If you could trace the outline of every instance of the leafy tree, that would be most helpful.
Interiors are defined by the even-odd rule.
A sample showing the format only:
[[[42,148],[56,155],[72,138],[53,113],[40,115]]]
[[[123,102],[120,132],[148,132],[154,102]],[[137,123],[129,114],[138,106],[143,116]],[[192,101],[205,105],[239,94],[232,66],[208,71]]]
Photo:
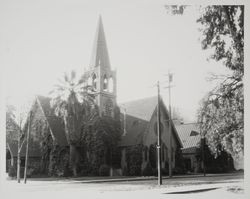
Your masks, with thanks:
[[[105,116],[101,117],[98,116],[84,125],[83,131],[82,142],[86,148],[85,152],[88,154],[87,161],[91,167],[91,174],[98,175],[100,167],[104,165],[112,167],[120,167],[120,160],[120,156],[119,151],[117,147],[119,141],[121,137],[121,130],[120,121],[116,119],[109,117]]]
[[[208,93],[203,99],[198,113],[198,117],[203,135],[206,135],[210,149],[217,155],[224,149],[232,155],[237,155],[243,151],[244,147],[243,143],[244,139],[243,131],[244,121],[244,102],[243,87],[244,65],[244,5],[237,5],[223,6],[217,5],[215,6],[196,6],[197,10],[201,11],[201,14],[197,22],[202,25],[202,37],[201,39],[202,49],[212,49],[211,59],[221,62],[229,69],[231,70],[231,74],[222,76],[216,75],[211,75],[210,80],[215,80],[220,82],[218,86]],[[189,6],[185,5],[171,5],[169,6],[165,6],[167,12],[173,15],[182,15]]]
[[[77,175],[77,165],[79,161],[79,155],[77,152],[77,148],[80,144],[82,129],[82,127],[84,120],[87,120],[95,115],[95,108],[94,97],[91,93],[91,88],[89,87],[83,86],[83,79],[76,79],[76,74],[73,70],[70,75],[65,73],[63,79],[64,80],[59,80],[59,84],[55,85],[54,90],[50,92],[52,96],[51,105],[54,109],[56,115],[62,117],[64,120],[65,125],[65,129],[67,140],[70,146],[70,164],[72,169],[75,176]]]
[[[204,97],[198,114],[198,118],[201,125],[201,130],[206,137],[211,150],[216,154],[220,153],[221,151],[225,150],[232,155],[237,155],[244,151],[244,133],[243,135],[244,127],[244,103],[243,86],[244,64],[244,6],[208,6],[203,9],[201,17],[196,22],[203,24],[203,31],[202,48],[205,49],[212,48],[213,52],[210,59],[223,62],[224,65],[232,71],[232,74],[227,76],[219,76],[214,75],[211,79],[215,80],[222,79],[221,83]]]

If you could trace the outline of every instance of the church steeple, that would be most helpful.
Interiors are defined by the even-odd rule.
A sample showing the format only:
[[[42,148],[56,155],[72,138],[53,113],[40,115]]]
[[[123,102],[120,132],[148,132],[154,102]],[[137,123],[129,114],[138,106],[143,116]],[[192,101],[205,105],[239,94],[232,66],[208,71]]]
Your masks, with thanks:
[[[111,69],[108,52],[101,16],[100,15],[98,22],[97,30],[95,36],[93,50],[90,65],[88,69],[84,74],[85,83],[92,86],[95,92],[95,98],[96,102],[99,107],[100,115],[104,115],[114,117],[114,109],[116,106],[116,71],[112,70]]]
[[[101,16],[99,16],[99,19],[95,37],[91,59],[90,64],[90,68],[98,67],[99,66],[104,69],[105,68],[110,69],[110,64],[108,51],[106,42],[104,30]]]

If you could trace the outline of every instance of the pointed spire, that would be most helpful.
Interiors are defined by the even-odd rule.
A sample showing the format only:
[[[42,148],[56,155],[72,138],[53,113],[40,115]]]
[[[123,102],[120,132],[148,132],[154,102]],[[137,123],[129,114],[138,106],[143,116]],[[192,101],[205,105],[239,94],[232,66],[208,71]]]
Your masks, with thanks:
[[[103,26],[102,21],[101,15],[100,14],[99,19],[97,29],[94,42],[92,54],[90,64],[90,68],[93,68],[99,66],[103,68],[107,68],[110,69],[110,64],[108,52]]]

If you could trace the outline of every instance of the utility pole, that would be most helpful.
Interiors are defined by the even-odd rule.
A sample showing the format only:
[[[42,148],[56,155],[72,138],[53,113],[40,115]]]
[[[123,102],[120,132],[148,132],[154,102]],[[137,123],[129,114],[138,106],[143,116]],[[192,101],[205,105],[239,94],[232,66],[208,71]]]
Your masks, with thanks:
[[[158,165],[158,185],[162,185],[162,181],[161,166],[161,133],[160,116],[160,93],[159,80],[157,83],[157,94],[158,98],[157,113],[157,132],[158,136],[157,147]]]
[[[202,145],[202,154],[203,168],[203,175],[206,176],[206,172],[205,161],[205,136],[202,136],[202,141],[201,139],[202,143],[201,141]]]
[[[20,182],[20,150],[21,152],[20,141],[22,132],[21,131],[21,122],[20,122],[18,138],[18,146],[17,150],[18,148],[17,153],[17,180],[19,184]]]
[[[31,128],[31,122],[32,110],[29,115],[28,130],[26,142],[26,154],[25,163],[24,178],[24,182],[26,185],[27,177],[27,172],[28,158],[29,141],[30,132]]]
[[[171,84],[173,76],[172,75],[174,74],[168,73],[168,77],[169,83],[168,81],[169,85],[168,84],[169,92],[169,154],[170,152],[169,159],[169,176],[171,179],[172,175],[172,131],[171,116]]]

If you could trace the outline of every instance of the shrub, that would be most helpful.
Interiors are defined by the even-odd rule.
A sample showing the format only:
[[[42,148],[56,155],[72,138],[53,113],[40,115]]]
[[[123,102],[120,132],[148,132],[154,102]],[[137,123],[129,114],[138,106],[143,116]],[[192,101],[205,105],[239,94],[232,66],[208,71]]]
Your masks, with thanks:
[[[127,163],[128,175],[135,176],[141,175],[141,171],[142,157],[142,145],[137,145],[135,146],[131,146],[126,149],[126,159]]]
[[[169,169],[167,168],[163,168],[162,171],[162,175],[166,176],[169,175]]]
[[[186,173],[186,169],[182,167],[178,167],[178,166],[173,169],[173,174],[185,174]]]
[[[14,166],[10,166],[9,171],[8,173],[9,177],[16,177],[17,176],[17,172]]]
[[[99,175],[102,176],[109,176],[110,168],[108,165],[104,164],[100,166],[99,171]]]
[[[142,174],[144,176],[150,176],[154,175],[153,172],[153,170],[151,164],[148,162],[145,168],[143,169]]]

